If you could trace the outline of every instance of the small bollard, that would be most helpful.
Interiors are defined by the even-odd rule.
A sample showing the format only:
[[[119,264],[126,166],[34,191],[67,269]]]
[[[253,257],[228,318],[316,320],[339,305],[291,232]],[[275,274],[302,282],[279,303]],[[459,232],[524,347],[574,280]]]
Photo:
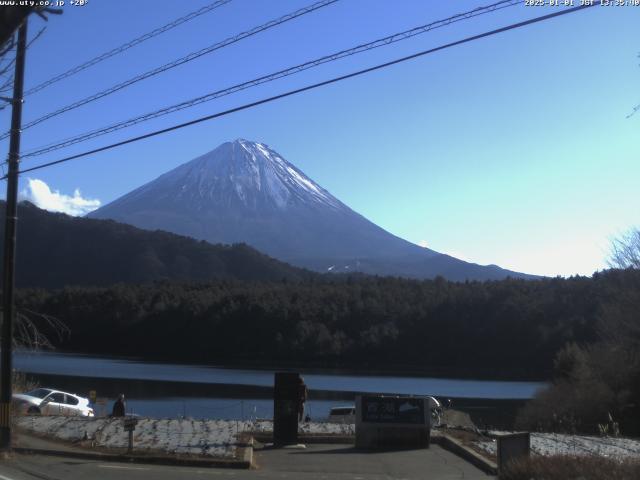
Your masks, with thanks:
[[[497,461],[499,473],[503,472],[504,468],[512,461],[521,458],[525,458],[530,456],[530,449],[531,441],[529,432],[518,433],[501,435],[497,436]]]
[[[133,447],[133,434],[138,421],[135,417],[125,417],[124,422],[124,431],[128,432],[128,446],[127,453],[132,453]]]

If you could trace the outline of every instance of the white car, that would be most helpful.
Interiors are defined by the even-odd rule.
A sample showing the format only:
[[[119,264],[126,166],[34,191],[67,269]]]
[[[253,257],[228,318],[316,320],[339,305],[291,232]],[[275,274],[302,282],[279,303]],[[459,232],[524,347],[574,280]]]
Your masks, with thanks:
[[[352,405],[350,406],[345,406],[335,407],[331,408],[329,415],[329,422],[336,423],[346,423],[351,424],[355,423],[356,407]]]
[[[24,414],[39,415],[56,415],[79,416],[94,416],[94,411],[89,405],[89,400],[80,396],[47,388],[38,388],[25,393],[12,395],[13,403],[20,413]]]

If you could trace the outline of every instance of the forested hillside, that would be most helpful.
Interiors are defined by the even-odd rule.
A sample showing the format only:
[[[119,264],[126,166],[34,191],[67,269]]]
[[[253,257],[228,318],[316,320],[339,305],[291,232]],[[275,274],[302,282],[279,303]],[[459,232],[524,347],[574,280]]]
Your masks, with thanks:
[[[313,274],[269,257],[246,245],[216,245],[161,231],[148,231],[112,221],[72,217],[64,214],[47,212],[27,202],[21,202],[18,209],[17,257],[16,282],[19,287],[34,287],[57,288],[69,285],[99,286],[120,283],[135,283],[166,279],[199,281],[217,279],[259,280],[266,281],[287,279],[300,280]],[[5,202],[0,202],[0,215],[4,215]],[[4,231],[4,223],[0,223],[0,236]]]
[[[424,281],[368,277],[341,277],[313,278],[303,281],[255,282],[217,281],[199,284],[167,282],[143,285],[123,285],[104,288],[70,288],[54,291],[35,290],[21,291],[18,299],[19,308],[55,316],[70,327],[70,335],[56,344],[62,349],[82,352],[129,355],[152,358],[227,364],[318,366],[416,370],[443,375],[524,378],[549,378],[555,354],[568,342],[586,343],[596,340],[596,326],[603,321],[603,312],[610,312],[640,281],[640,271],[610,270],[590,278],[548,279],[536,281],[513,280],[455,283],[440,279]]]

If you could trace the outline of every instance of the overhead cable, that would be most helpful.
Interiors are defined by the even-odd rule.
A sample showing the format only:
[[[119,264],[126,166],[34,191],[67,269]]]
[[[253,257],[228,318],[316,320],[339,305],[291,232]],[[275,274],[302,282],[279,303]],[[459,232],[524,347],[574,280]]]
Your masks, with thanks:
[[[54,161],[48,162],[22,170],[18,173],[25,173],[41,169],[116,148],[125,145],[197,124],[281,99],[369,73],[459,45],[467,43],[504,32],[548,20],[557,17],[569,14],[595,6],[595,4],[586,4],[566,9],[489,31],[446,44],[364,69],[286,92],[223,111],[212,114],[179,124],[142,135],[70,156]]]
[[[57,150],[123,129],[162,116],[176,112],[203,103],[285,77],[296,74],[309,69],[353,55],[408,39],[413,37],[450,24],[519,4],[522,0],[503,0],[496,3],[459,14],[420,26],[325,56],[238,84],[144,114],[104,127],[87,132],[47,145],[33,149],[22,155],[22,158],[34,157]]]
[[[258,26],[205,48],[182,57],[156,68],[138,75],[120,83],[42,116],[23,125],[21,130],[25,130],[52,118],[112,94],[132,85],[165,72],[178,66],[185,64],[203,56],[230,45],[261,32],[272,28],[304,15],[310,13],[339,1],[340,0],[322,0],[313,4]],[[8,137],[10,133],[6,132],[0,136],[0,140]]]
[[[222,6],[233,0],[217,0],[217,1],[203,7],[186,15],[176,19],[169,23],[161,27],[157,28],[134,39],[72,68],[41,83],[27,90],[24,94],[25,96],[30,95],[46,88],[58,82],[74,75],[103,61],[118,54],[122,53],[131,48],[187,22]]]

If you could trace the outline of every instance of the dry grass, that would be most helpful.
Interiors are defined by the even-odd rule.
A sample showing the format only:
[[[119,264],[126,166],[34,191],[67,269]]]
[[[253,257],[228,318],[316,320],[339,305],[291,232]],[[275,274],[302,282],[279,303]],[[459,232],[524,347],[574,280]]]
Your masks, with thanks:
[[[22,372],[16,372],[14,369],[12,377],[12,389],[13,393],[21,393],[29,391],[39,387],[39,384],[35,382]],[[14,417],[19,415],[20,411],[16,405],[12,403],[12,409]]]
[[[500,480],[635,480],[640,479],[640,461],[635,459],[621,461],[599,456],[548,456],[544,457],[534,456],[529,458],[512,462],[500,475]]]
[[[40,385],[31,379],[25,374],[14,370],[12,377],[12,387],[13,393],[21,393],[32,390],[38,387]]]

